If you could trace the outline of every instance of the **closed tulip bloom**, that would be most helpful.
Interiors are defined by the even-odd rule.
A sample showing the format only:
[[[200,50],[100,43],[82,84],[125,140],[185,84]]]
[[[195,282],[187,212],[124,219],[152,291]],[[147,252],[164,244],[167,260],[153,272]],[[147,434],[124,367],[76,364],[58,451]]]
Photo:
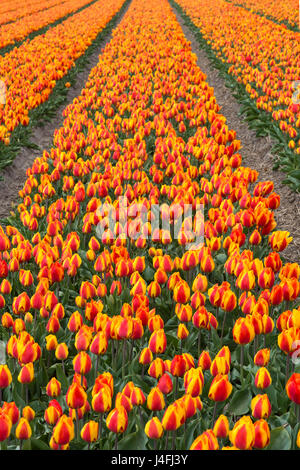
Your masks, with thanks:
[[[149,439],[160,439],[164,433],[164,429],[162,425],[160,420],[155,416],[146,423],[145,428],[145,433]]]
[[[19,419],[20,415],[19,409],[18,408],[15,402],[4,402],[2,408],[2,409],[9,417],[13,425],[16,424]]]
[[[58,344],[55,350],[55,357],[59,360],[63,360],[67,359],[69,353],[68,348],[66,344],[67,343],[61,343],[59,344]]]
[[[183,340],[184,340],[188,337],[189,333],[189,332],[185,324],[184,323],[180,323],[178,326],[177,331],[177,335],[178,339]]]
[[[286,384],[286,391],[288,398],[292,401],[297,404],[300,404],[300,374],[298,373],[293,373],[291,377],[289,379]]]
[[[122,433],[127,429],[128,423],[128,415],[126,409],[122,406],[118,406],[111,410],[106,420],[106,424],[109,430],[117,434]]]
[[[264,419],[269,417],[271,413],[272,410],[270,401],[267,394],[262,394],[264,395],[257,395],[252,399],[251,404],[252,416],[257,419]]]
[[[12,380],[12,376],[10,371],[7,365],[6,364],[2,364],[1,366],[0,364],[0,389],[2,389],[6,388],[11,384]]]
[[[74,433],[74,424],[72,418],[67,416],[64,413],[58,420],[53,430],[53,432],[52,436],[55,443],[61,446],[63,446],[70,443],[70,441],[74,439],[75,434]]]
[[[229,438],[232,444],[239,449],[244,450],[249,450],[253,447],[255,440],[255,429],[251,419],[249,416],[244,416],[238,420],[231,431],[229,431]]]
[[[35,417],[35,411],[29,406],[25,406],[22,411],[22,417],[26,419],[28,422],[32,421]]]
[[[269,243],[273,251],[277,252],[281,252],[282,251],[290,244],[293,239],[288,231],[283,231],[277,230],[279,231],[274,231],[269,237]]]
[[[193,397],[197,397],[197,396],[201,395],[203,389],[204,381],[204,376],[200,367],[196,368],[198,369],[191,369],[185,373],[184,378],[184,382],[185,394],[189,394]]]
[[[151,377],[156,378],[157,378],[161,377],[164,373],[166,369],[164,361],[160,358],[158,357],[152,361],[148,369],[148,373]]]
[[[270,429],[268,424],[266,420],[264,419],[260,419],[254,422],[255,434],[255,439],[253,447],[257,449],[262,449],[268,446],[268,445],[270,441]]]
[[[82,439],[87,442],[89,443],[96,442],[98,439],[99,425],[99,423],[93,420],[90,420],[85,424],[81,430],[80,434]]]
[[[167,395],[172,392],[173,388],[173,383],[172,379],[169,374],[170,373],[165,372],[160,378],[157,385],[161,392],[165,395]]]
[[[46,394],[49,396],[54,398],[60,395],[61,393],[61,383],[54,377],[52,377],[48,383],[46,387]]]
[[[73,365],[74,371],[80,374],[85,374],[89,373],[92,367],[92,363],[91,358],[87,352],[85,351],[81,351],[74,357],[73,361]]]
[[[244,345],[245,344],[249,344],[254,339],[255,335],[255,330],[252,322],[250,318],[251,317],[239,317],[234,324],[232,331],[234,341],[238,344]]]
[[[165,431],[173,431],[179,428],[181,424],[180,417],[180,413],[179,415],[177,408],[173,405],[175,404],[170,404],[167,408],[164,413],[162,420],[162,425]]]
[[[11,430],[12,426],[12,422],[9,416],[1,409],[0,410],[0,442],[2,442],[6,440],[10,435]]]
[[[255,286],[255,276],[253,271],[251,270],[243,270],[239,275],[236,281],[236,286],[240,288],[241,290],[248,291],[252,290]]]
[[[146,400],[146,398],[142,390],[138,387],[134,387],[130,395],[130,400],[132,405],[135,406],[139,406],[144,404]]]
[[[31,383],[33,381],[34,377],[34,370],[33,363],[27,363],[29,364],[25,364],[21,369],[18,376],[18,381],[23,384]]]
[[[81,314],[77,311],[73,312],[69,319],[68,324],[68,329],[73,332],[76,332],[82,327],[83,323],[83,319]]]
[[[58,344],[58,341],[55,335],[51,334],[49,335],[47,335],[45,339],[46,341],[46,348],[48,351],[55,350]]]
[[[230,290],[225,290],[225,291],[222,296],[221,301],[221,307],[224,311],[229,312],[233,311],[236,307],[237,303],[237,299],[235,294]]]
[[[54,403],[54,399],[52,402],[54,404],[49,404],[44,413],[44,418],[47,423],[51,426],[53,426],[57,423],[58,419],[62,416],[62,410],[60,406],[56,406],[59,404]]]
[[[206,370],[210,369],[211,364],[211,360],[210,356],[209,351],[202,351],[202,352],[199,357],[198,362],[198,366],[202,368],[202,370]]]
[[[111,393],[109,387],[106,385],[102,388],[95,394],[94,395],[92,399],[92,407],[95,412],[100,413],[104,413],[108,412],[111,408],[112,404],[112,398]]]
[[[214,376],[215,376],[219,374],[227,375],[229,373],[230,367],[230,366],[226,358],[224,357],[215,357],[211,364],[210,371],[210,373]]]
[[[181,280],[181,282],[175,285],[173,292],[173,297],[175,302],[178,303],[185,304],[189,301],[190,297],[190,288],[186,281]]]
[[[148,321],[148,325],[147,325],[151,333],[156,330],[159,330],[164,328],[164,322],[161,316],[159,315],[155,315],[151,317],[150,317]]]
[[[98,332],[97,332],[92,341],[89,348],[92,353],[96,355],[100,355],[105,353],[107,350],[108,345],[108,341],[104,332],[100,331]]]
[[[212,429],[208,429],[196,438],[192,444],[189,450],[219,450],[219,445],[218,440],[214,433]]]
[[[271,376],[268,370],[264,367],[260,367],[255,376],[255,378],[254,382],[256,387],[262,389],[268,388],[271,385],[272,381]]]
[[[164,353],[167,345],[167,341],[164,329],[158,329],[160,330],[155,330],[151,335],[149,339],[149,343],[148,344],[150,349],[152,353],[159,354],[160,354]]]
[[[185,374],[186,370],[186,361],[185,361],[183,356],[181,355],[175,355],[171,362],[170,367],[170,371],[173,376],[181,377]]]
[[[266,348],[258,350],[254,357],[254,364],[258,366],[263,367],[267,366],[270,360],[270,350],[269,348]]]
[[[230,383],[227,375],[223,375],[219,374],[214,377],[209,390],[208,396],[211,400],[219,402],[220,401],[225,401],[230,395],[232,391],[232,384]]]
[[[69,387],[66,394],[66,401],[69,408],[75,409],[82,408],[84,405],[87,399],[87,395],[83,387],[80,385],[76,383],[72,383]]]
[[[229,423],[228,418],[224,415],[223,414],[219,416],[214,425],[213,430],[213,431],[217,438],[224,438],[228,436],[229,434]]]
[[[116,394],[115,401],[115,407],[123,406],[126,410],[128,414],[132,409],[132,405],[133,406],[130,400],[130,397],[121,392],[119,392]]]
[[[22,440],[30,439],[32,432],[30,425],[26,418],[22,417],[21,417],[16,427],[15,431],[15,435],[17,439]]]
[[[165,408],[165,401],[164,396],[160,389],[157,387],[153,387],[150,391],[147,397],[147,408],[151,410],[152,411],[159,411]]]

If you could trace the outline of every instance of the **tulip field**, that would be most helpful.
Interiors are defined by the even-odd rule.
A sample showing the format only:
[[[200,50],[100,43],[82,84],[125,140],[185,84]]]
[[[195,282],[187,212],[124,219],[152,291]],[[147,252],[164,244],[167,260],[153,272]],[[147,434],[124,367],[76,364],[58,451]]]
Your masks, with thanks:
[[[17,9],[12,0],[4,0],[0,6],[0,75],[6,96],[0,107],[0,169],[12,164],[11,146],[21,147],[48,105],[53,114],[58,90],[73,88],[68,76],[103,32],[112,32],[81,90],[63,109],[63,124],[54,130],[52,144],[24,168],[24,181],[14,211],[0,222],[0,450],[139,450],[143,451],[236,450],[295,450],[300,448],[300,263],[285,261],[284,251],[293,240],[293,233],[277,228],[276,211],[282,202],[272,180],[260,181],[258,171],[243,164],[243,144],[235,129],[230,128],[179,20],[188,26],[201,46],[208,51],[218,69],[240,93],[246,118],[259,133],[269,132],[278,151],[278,166],[286,172],[286,182],[297,192],[300,186],[300,106],[296,88],[300,84],[298,10],[295,0],[105,0],[20,0]]]

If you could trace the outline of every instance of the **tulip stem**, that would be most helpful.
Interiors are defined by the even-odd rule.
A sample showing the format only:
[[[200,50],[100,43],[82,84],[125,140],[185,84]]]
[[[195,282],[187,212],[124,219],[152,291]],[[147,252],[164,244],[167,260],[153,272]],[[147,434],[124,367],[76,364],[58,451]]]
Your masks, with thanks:
[[[166,432],[166,437],[165,448],[167,451],[168,447],[169,433],[169,431]]]
[[[102,431],[103,419],[103,415],[104,414],[100,413],[99,424],[98,435],[98,439],[99,441],[102,437]]]
[[[224,315],[223,320],[221,334],[221,340],[223,339],[224,329],[225,325],[226,317],[227,312],[225,311],[224,310]]]
[[[240,356],[240,369],[241,379],[241,383],[243,383],[243,373],[244,357],[244,345],[241,345]]]
[[[126,345],[126,341],[124,338],[123,342],[122,357],[122,378],[124,378],[125,374],[125,365],[126,355],[126,351],[127,347],[126,349],[127,343]]]
[[[212,424],[211,427],[213,428],[215,420],[216,412],[217,404],[216,400],[215,402],[213,412],[212,420]]]
[[[287,383],[289,372],[289,361],[290,357],[288,353],[287,355],[286,362],[286,381]]]
[[[201,345],[201,329],[199,329],[198,336],[198,356],[200,355]]]
[[[76,440],[79,440],[79,419],[78,410],[77,407],[75,413],[76,411]]]
[[[119,449],[118,448],[118,435],[116,432],[115,445],[115,450]]]

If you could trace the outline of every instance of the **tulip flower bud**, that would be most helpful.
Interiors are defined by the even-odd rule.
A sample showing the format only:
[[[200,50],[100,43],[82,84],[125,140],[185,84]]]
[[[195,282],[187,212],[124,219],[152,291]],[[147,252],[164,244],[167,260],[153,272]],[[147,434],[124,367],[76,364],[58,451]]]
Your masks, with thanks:
[[[19,419],[20,415],[19,409],[18,408],[15,403],[16,402],[4,402],[2,409],[9,417],[13,425],[16,424]]]
[[[75,409],[82,408],[84,405],[87,399],[87,395],[83,387],[80,385],[76,383],[72,383],[69,387],[66,394],[66,401],[69,408]]]
[[[269,371],[264,367],[260,367],[255,376],[255,378],[254,382],[256,387],[262,389],[268,388],[271,385],[272,381]]]
[[[70,441],[74,439],[74,424],[72,418],[67,416],[64,413],[58,420],[53,430],[53,434],[52,435],[54,442],[60,446],[62,446],[70,443]]]
[[[2,389],[6,388],[11,384],[12,380],[12,376],[10,371],[7,365],[6,364],[2,365],[0,363],[0,389]]]
[[[117,407],[116,407],[112,410],[110,412],[106,420],[106,424],[109,430],[117,434],[122,433],[127,429],[128,423],[128,415],[126,409],[121,405]]]
[[[250,317],[239,317],[234,324],[232,331],[234,341],[238,344],[242,344],[242,345],[250,343],[254,338],[255,336],[255,330],[252,322]]]
[[[261,367],[267,366],[269,362],[270,358],[270,349],[266,348],[265,348],[258,351],[257,352],[254,357],[254,364]]]
[[[152,352],[156,354],[160,354],[164,353],[167,345],[167,341],[164,329],[158,329],[160,330],[155,330],[151,335],[149,339],[149,347]]]
[[[96,442],[98,439],[99,425],[99,423],[93,420],[89,420],[83,427],[80,434],[82,439],[87,442],[89,443]]]
[[[300,404],[300,374],[298,373],[293,373],[291,377],[289,379],[286,384],[286,391],[288,398],[298,405]]]
[[[231,431],[229,431],[229,438],[232,444],[236,447],[242,450],[249,450],[253,447],[255,440],[255,429],[250,417],[248,416],[244,416],[238,420]]]
[[[164,413],[162,420],[162,425],[165,431],[173,431],[179,428],[181,424],[180,420],[180,416],[174,404],[170,404],[167,408]]]
[[[135,406],[143,405],[145,403],[146,399],[144,394],[142,390],[138,387],[134,387],[130,395],[130,400],[132,405]]]
[[[17,439],[22,440],[30,439],[32,432],[29,422],[23,417],[21,417],[16,427],[15,431],[15,435]]]
[[[270,431],[268,423],[264,419],[260,419],[254,422],[255,434],[255,439],[253,447],[258,449],[262,449],[268,446],[268,445],[270,441]]]
[[[264,419],[269,417],[271,413],[271,405],[268,397],[267,394],[263,394],[265,395],[257,395],[252,399],[251,404],[252,416],[257,419]]]
[[[164,429],[162,425],[160,420],[155,416],[146,423],[145,428],[145,433],[149,439],[160,439],[164,433]]]
[[[32,421],[35,417],[35,411],[29,406],[25,406],[22,411],[22,417],[26,419],[28,422]]]
[[[220,401],[225,401],[230,395],[232,391],[232,385],[229,381],[227,375],[223,375],[219,374],[214,377],[209,390],[208,396],[211,400],[219,402]]]
[[[166,371],[160,378],[157,385],[160,391],[165,395],[167,395],[172,392],[173,388],[173,382],[170,376]]]
[[[150,391],[147,398],[147,408],[151,410],[152,411],[159,411],[165,408],[165,403],[164,396],[160,389],[157,387],[153,387]]]
[[[226,358],[224,357],[215,357],[211,364],[210,371],[210,373],[214,376],[218,375],[219,374],[227,375],[229,373],[230,367],[230,366]]]
[[[56,397],[60,395],[61,393],[61,383],[54,377],[52,377],[48,383],[46,387],[46,394],[51,397]]]
[[[214,433],[213,430],[209,429],[208,430],[204,432],[194,440],[189,450],[218,450],[219,448],[219,444],[217,438]]]
[[[152,377],[157,378],[161,377],[164,373],[166,369],[164,362],[161,358],[158,357],[152,361],[148,369],[148,374]]]
[[[73,362],[73,366],[74,370],[76,373],[85,375],[85,374],[89,373],[92,367],[92,363],[91,358],[87,352],[85,351],[81,351],[74,357]]]
[[[33,363],[31,362],[26,364],[21,368],[21,369],[18,376],[18,381],[23,384],[31,383],[33,381],[34,377],[34,370]]]
[[[214,433],[217,438],[224,438],[228,436],[229,432],[229,425],[228,418],[224,415],[220,415],[216,421],[214,425],[213,430]]]
[[[92,401],[92,407],[95,412],[100,413],[104,413],[108,412],[111,408],[112,404],[112,398],[110,388],[107,386],[109,385],[105,385],[93,396]]]
[[[198,367],[201,367],[202,370],[206,370],[210,369],[211,363],[211,359],[209,353],[209,351],[202,351],[202,352],[199,357],[198,362]]]
[[[69,353],[68,348],[66,344],[67,343],[61,343],[59,344],[58,344],[55,350],[55,357],[59,360],[63,360],[67,359]]]
[[[153,360],[153,355],[151,349],[147,347],[142,350],[139,357],[139,363],[145,365],[150,364]]]
[[[9,416],[1,409],[0,410],[0,442],[2,442],[6,440],[10,435],[11,430],[12,426],[12,422]]]

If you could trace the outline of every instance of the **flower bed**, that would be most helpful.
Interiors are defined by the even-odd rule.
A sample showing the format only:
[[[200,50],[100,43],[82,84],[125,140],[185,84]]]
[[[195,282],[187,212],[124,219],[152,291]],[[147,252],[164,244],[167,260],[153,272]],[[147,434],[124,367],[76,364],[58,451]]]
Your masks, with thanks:
[[[55,132],[53,146],[42,154],[27,171],[16,214],[7,220],[0,234],[2,339],[6,345],[6,363],[0,369],[1,408],[0,415],[2,448],[55,449],[228,449],[295,448],[298,434],[298,388],[297,359],[299,328],[299,264],[284,263],[282,252],[291,240],[290,234],[276,230],[275,211],[281,201],[270,180],[257,184],[257,172],[242,165],[241,144],[225,119],[167,0],[134,0],[103,51],[80,95],[64,111],[64,125]]]

